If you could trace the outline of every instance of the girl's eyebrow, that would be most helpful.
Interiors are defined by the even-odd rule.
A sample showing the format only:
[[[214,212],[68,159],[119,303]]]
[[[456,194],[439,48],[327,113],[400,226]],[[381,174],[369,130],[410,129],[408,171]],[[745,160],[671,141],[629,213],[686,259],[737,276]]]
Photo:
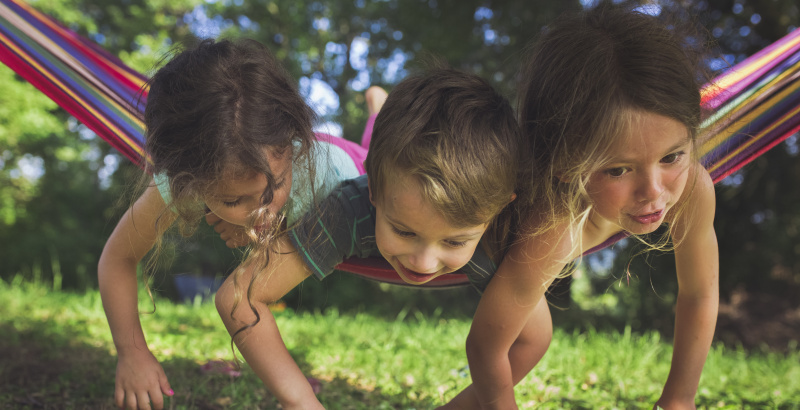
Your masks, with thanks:
[[[667,155],[689,144],[691,141],[690,137],[687,135],[665,151],[664,155]],[[635,162],[629,158],[612,158],[612,161],[609,162],[610,165],[625,164]]]
[[[685,146],[691,142],[691,141],[688,135],[686,137],[679,142],[674,145],[667,150],[667,153],[670,153],[679,149]]]

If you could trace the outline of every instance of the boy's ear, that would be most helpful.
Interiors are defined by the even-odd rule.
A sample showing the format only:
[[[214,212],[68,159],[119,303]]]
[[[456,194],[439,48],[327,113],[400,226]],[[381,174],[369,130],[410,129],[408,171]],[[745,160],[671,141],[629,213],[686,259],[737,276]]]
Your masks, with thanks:
[[[369,200],[372,205],[375,206],[375,202],[373,197],[371,185],[371,180],[368,176],[368,186]]]

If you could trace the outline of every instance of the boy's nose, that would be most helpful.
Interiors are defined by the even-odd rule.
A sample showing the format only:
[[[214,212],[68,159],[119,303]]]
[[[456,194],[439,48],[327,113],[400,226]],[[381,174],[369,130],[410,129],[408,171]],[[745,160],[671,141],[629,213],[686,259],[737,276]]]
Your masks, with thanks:
[[[428,248],[418,249],[409,259],[411,266],[408,267],[418,273],[427,274],[437,273],[438,269],[438,259],[436,256],[434,251]]]

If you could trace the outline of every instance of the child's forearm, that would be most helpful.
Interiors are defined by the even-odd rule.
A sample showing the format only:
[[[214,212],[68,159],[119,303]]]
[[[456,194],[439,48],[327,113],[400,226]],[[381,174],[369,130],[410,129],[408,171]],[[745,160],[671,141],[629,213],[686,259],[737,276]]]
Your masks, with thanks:
[[[104,309],[115,346],[120,355],[127,353],[135,349],[148,351],[139,317],[138,306],[138,288],[136,270],[136,263],[127,263],[123,261],[110,261],[102,257],[98,269],[98,278],[99,288]]]
[[[317,399],[310,384],[289,353],[282,339],[273,315],[266,304],[260,302],[254,303],[260,318],[257,324],[236,334],[242,327],[253,323],[256,318],[246,301],[242,301],[233,313],[233,281],[227,281],[216,295],[217,309],[230,334],[235,335],[234,341],[247,363],[279,401],[284,409],[319,409],[323,408]]]
[[[503,351],[496,349],[486,349],[483,344],[468,337],[467,344],[467,356],[473,383],[474,395],[482,409],[517,409],[514,391],[513,369],[509,357],[511,349]]]
[[[474,383],[456,398],[461,401],[471,397],[476,406],[480,403],[494,402],[498,396],[503,398],[497,403],[497,407],[475,407],[476,408],[508,408],[515,400],[513,387],[523,379],[538,363],[547,351],[552,338],[552,321],[546,298],[541,298],[534,309],[531,315],[513,343],[508,349],[506,359],[503,364],[508,363],[512,384],[511,390],[502,387],[492,386],[494,378],[490,373],[485,378],[480,375],[485,374],[472,368],[473,360],[469,360]],[[480,344],[487,342],[474,337],[468,341],[468,358],[475,358],[476,365],[480,356]],[[481,392],[477,392],[476,388],[482,388]],[[501,377],[508,377],[504,372]]]
[[[718,310],[718,293],[714,292],[710,296],[703,298],[678,297],[676,308],[676,319],[673,358],[670,372],[661,397],[658,403],[665,408],[670,408],[672,404],[694,405],[694,401],[703,367],[713,338]]]

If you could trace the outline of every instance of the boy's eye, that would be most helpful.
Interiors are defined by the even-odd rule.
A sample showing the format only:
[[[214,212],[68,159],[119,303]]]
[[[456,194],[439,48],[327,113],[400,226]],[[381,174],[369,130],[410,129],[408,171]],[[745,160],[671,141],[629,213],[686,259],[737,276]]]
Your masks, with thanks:
[[[394,233],[401,237],[406,238],[410,238],[415,236],[414,232],[403,231],[394,226],[391,226],[392,229]]]
[[[626,173],[627,173],[627,169],[622,167],[617,167],[619,168],[614,168],[608,169],[604,172],[609,176],[614,177],[620,177]]]
[[[674,153],[668,155],[663,158],[662,158],[661,162],[667,164],[677,163],[684,154],[683,150],[678,152]]]
[[[455,248],[462,247],[466,245],[467,243],[466,241],[462,241],[446,240],[445,243],[449,246]]]

